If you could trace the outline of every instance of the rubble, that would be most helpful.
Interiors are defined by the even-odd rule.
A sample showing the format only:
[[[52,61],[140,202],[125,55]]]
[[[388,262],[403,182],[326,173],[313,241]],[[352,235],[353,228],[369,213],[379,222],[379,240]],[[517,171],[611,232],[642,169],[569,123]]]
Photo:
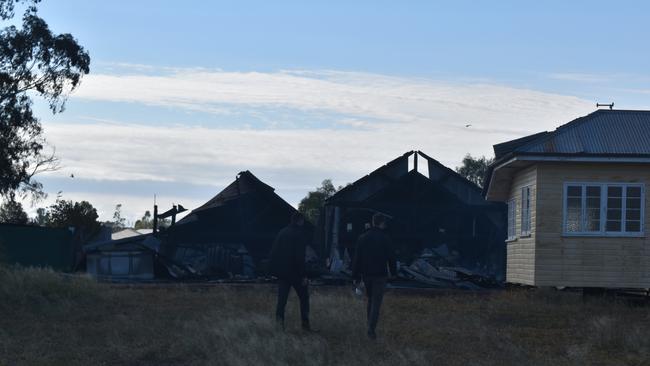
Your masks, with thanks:
[[[476,272],[463,267],[452,265],[456,257],[446,249],[446,246],[432,249],[425,249],[420,257],[415,260],[408,266],[400,266],[399,271],[399,277],[403,279],[414,281],[433,287],[442,288],[453,288],[475,290],[487,288],[496,288],[501,286],[498,280],[491,276]]]

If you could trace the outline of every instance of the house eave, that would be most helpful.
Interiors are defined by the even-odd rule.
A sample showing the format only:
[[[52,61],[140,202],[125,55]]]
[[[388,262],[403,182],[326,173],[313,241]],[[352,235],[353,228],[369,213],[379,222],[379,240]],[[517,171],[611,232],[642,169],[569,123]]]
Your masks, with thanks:
[[[490,175],[485,197],[489,201],[505,201],[508,199],[512,177],[516,172],[535,163],[542,162],[569,162],[592,163],[616,163],[639,164],[650,164],[650,156],[644,155],[611,154],[603,155],[574,154],[528,154],[524,155],[518,155],[507,158],[502,161],[495,164]]]

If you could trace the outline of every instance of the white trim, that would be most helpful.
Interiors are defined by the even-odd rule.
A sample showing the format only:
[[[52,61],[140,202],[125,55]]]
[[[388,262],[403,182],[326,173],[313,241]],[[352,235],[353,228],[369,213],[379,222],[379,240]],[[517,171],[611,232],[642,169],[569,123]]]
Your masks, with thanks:
[[[532,222],[531,217],[531,198],[532,186],[528,185],[520,188],[521,193],[520,226],[520,237],[530,237],[532,232],[531,227]],[[527,221],[527,230],[524,230],[524,225],[526,219]],[[527,190],[526,196],[524,196],[524,191]],[[523,206],[528,203],[528,208]]]
[[[507,237],[506,241],[513,241],[517,240],[517,224],[516,216],[517,208],[517,202],[516,198],[511,198],[506,202],[507,206]],[[512,223],[512,228],[511,226]],[[512,231],[512,236],[511,234]]]
[[[564,182],[562,200],[563,207],[562,230],[562,236],[569,237],[645,237],[645,183],[619,182],[572,182]],[[580,224],[581,228],[585,228],[587,186],[596,186],[600,187],[600,220],[599,231],[567,232],[567,208],[568,186],[578,186],[582,187],[581,194],[581,207]],[[607,231],[607,213],[608,187],[622,187],[621,202],[621,231]],[[626,196],[628,187],[636,187],[640,188],[640,206],[639,210],[640,218],[640,232],[629,232],[625,231],[626,227],[627,203]]]

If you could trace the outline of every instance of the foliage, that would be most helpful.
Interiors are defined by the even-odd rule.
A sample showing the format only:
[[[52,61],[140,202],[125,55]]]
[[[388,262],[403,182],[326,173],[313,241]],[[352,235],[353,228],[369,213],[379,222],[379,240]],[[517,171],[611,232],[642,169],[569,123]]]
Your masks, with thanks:
[[[27,224],[29,220],[28,221],[28,216],[24,210],[21,203],[16,201],[12,198],[5,201],[0,207],[0,223],[19,224]]]
[[[48,213],[47,209],[43,208],[38,208],[36,212],[36,217],[33,218],[32,221],[33,224],[39,226],[47,226],[48,224]]]
[[[306,219],[315,224],[319,217],[321,208],[323,207],[327,199],[335,194],[337,190],[330,179],[325,179],[321,184],[321,186],[314,191],[308,192],[307,196],[303,198],[299,204],[298,210],[306,217]]]
[[[98,215],[96,210],[88,201],[75,202],[58,199],[55,204],[51,206],[47,216],[47,226],[64,228],[75,227],[76,232],[80,234],[82,240],[90,237],[100,230],[100,224],[98,221]]]
[[[115,212],[114,210],[112,225],[113,223],[113,231],[118,231],[125,228],[126,222],[126,218],[122,217],[121,209],[122,205],[122,204],[117,204],[115,207]]]
[[[462,166],[456,168],[456,172],[480,187],[483,187],[484,182],[483,181],[485,176],[487,172],[488,166],[495,160],[492,158],[487,158],[484,156],[477,158],[472,157],[469,153],[464,158],[462,162]]]
[[[141,229],[152,229],[153,227],[153,222],[150,211],[148,210],[144,213],[143,217],[135,222],[134,227],[136,230]]]
[[[46,141],[42,134],[42,126],[32,110],[32,96],[37,95],[45,100],[53,113],[62,112],[68,94],[78,86],[83,75],[89,72],[90,56],[70,34],[53,34],[44,20],[37,15],[37,3],[41,0],[0,0],[0,19],[10,24],[14,16],[16,4],[28,4],[22,18],[22,28],[10,25],[0,30],[0,195],[7,196],[18,190],[25,194],[30,193],[37,197],[44,196],[41,184],[34,180],[34,176],[41,172],[58,168],[58,161],[54,155],[54,150],[48,153],[44,151]]]

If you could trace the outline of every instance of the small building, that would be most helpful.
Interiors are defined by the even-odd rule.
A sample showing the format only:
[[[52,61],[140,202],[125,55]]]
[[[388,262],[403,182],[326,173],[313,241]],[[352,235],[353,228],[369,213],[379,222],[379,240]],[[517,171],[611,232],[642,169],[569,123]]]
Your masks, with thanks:
[[[100,280],[119,281],[153,280],[155,276],[154,267],[155,259],[157,258],[160,245],[159,241],[151,234],[139,235],[128,236],[115,240],[108,240],[89,244],[83,247],[86,254],[86,267],[87,273]]]
[[[269,256],[274,239],[280,230],[289,224],[290,219],[296,209],[275,193],[274,188],[264,183],[250,172],[246,171],[239,173],[234,181],[214,197],[168,228],[160,237],[163,242],[161,255],[203,276],[218,277],[237,275],[248,277],[265,274]],[[314,231],[312,225],[306,222],[306,230]]]
[[[0,262],[25,266],[47,267],[60,271],[72,271],[75,264],[74,238],[71,230],[63,228],[53,228],[30,225],[24,225],[0,223]]]
[[[609,288],[650,288],[650,243],[645,232],[648,222],[645,212],[649,205],[644,191],[650,179],[650,111],[618,110],[598,110],[588,115],[574,120],[550,132],[543,132],[495,145],[495,160],[487,173],[484,194],[487,200],[506,202],[508,207],[507,262],[507,282],[538,286],[590,287]]]
[[[381,213],[389,218],[388,232],[392,239],[400,262],[407,266],[417,259],[424,257],[440,257],[441,265],[458,266],[503,280],[505,276],[505,208],[503,204],[485,201],[478,186],[420,151],[410,151],[340,190],[326,202],[323,221],[326,245],[329,250],[332,270],[345,270],[354,254],[357,238],[368,228],[375,213]]]

